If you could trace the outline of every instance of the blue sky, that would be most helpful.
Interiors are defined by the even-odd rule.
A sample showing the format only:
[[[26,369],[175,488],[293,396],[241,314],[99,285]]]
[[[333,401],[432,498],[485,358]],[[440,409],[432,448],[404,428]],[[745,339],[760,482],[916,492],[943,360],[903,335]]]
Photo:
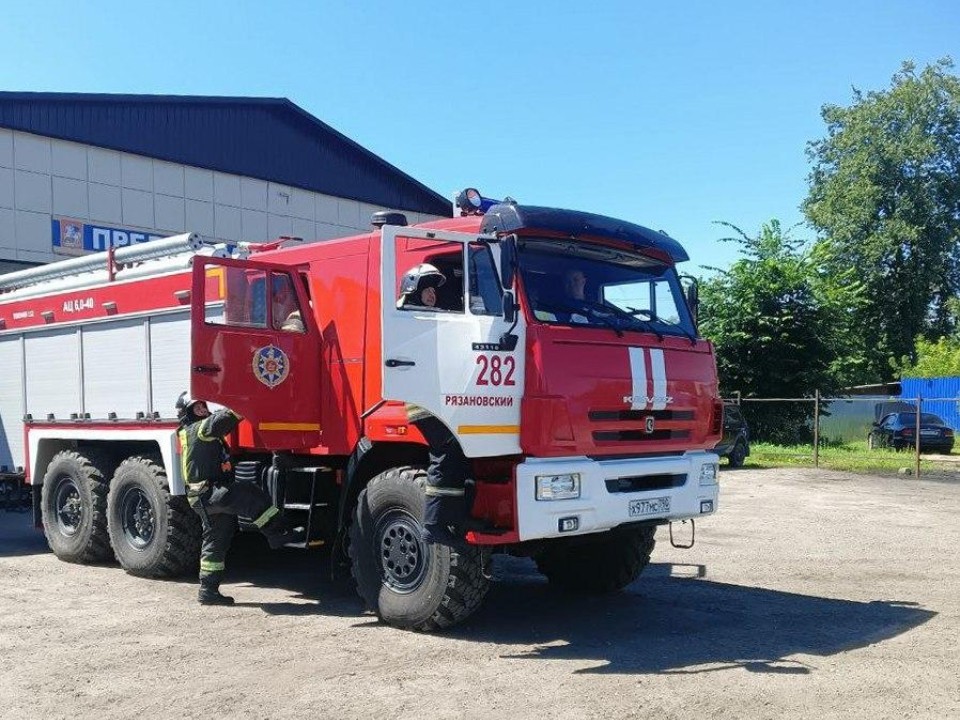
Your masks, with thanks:
[[[924,65],[948,54],[960,63],[960,4],[954,0],[755,2],[505,2],[460,3],[420,2],[90,2],[5,3],[0,29],[0,90],[284,96],[447,197],[461,187],[474,186],[493,198],[508,194],[522,202],[580,209],[616,216],[669,232],[687,246],[692,258],[688,273],[703,264],[725,266],[737,258],[733,245],[716,242],[727,233],[711,221],[728,220],[751,233],[773,216],[788,226],[803,221],[798,207],[807,192],[806,143],[825,134],[819,111],[824,103],[849,104],[852,89],[883,89],[905,58]],[[795,235],[813,237],[802,226]]]

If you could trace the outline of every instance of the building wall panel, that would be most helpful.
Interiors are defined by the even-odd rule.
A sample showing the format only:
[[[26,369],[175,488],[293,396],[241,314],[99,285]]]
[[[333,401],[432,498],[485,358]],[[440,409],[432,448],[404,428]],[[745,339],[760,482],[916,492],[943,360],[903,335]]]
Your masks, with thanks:
[[[89,147],[88,152],[88,164],[89,180],[93,182],[116,186],[121,186],[121,155],[117,152],[94,147]]]
[[[13,155],[13,133],[11,130],[0,128],[0,167],[13,168],[14,164]]]
[[[0,207],[13,209],[15,207],[14,194],[14,173],[13,169],[9,168],[0,167]]]
[[[79,180],[87,180],[87,147],[82,145],[58,140],[54,140],[51,145],[52,153],[52,174],[57,177],[69,178]]]
[[[122,221],[125,226],[147,229],[153,229],[155,226],[153,193],[124,187],[121,194],[122,210]]]
[[[153,163],[152,159],[124,153],[121,156],[121,175],[123,188],[153,192]]]
[[[88,187],[88,191],[90,220],[108,225],[122,223],[122,210],[121,191],[118,186],[90,183]]]
[[[12,149],[23,148],[25,165],[42,167],[45,147],[51,158],[47,173],[0,167],[0,208],[10,209],[0,220],[5,237],[0,237],[0,261],[47,262],[63,257],[53,252],[52,220],[62,217],[95,225],[159,235],[190,231],[199,233],[212,240],[264,242],[283,235],[296,235],[308,241],[339,237],[369,230],[369,213],[382,208],[372,204],[315,193],[286,184],[216,172],[55,139],[40,138],[38,142],[19,139],[27,134],[8,131]],[[406,211],[412,222],[423,216]],[[17,164],[15,152],[11,152],[11,164]]]
[[[155,225],[156,229],[176,234],[186,230],[185,221],[185,202],[183,198],[167,196],[157,194],[155,198]]]
[[[53,195],[53,214],[60,216],[65,216],[76,219],[89,219],[87,184],[84,181],[61,177],[52,177]]]
[[[159,194],[183,198],[185,193],[185,175],[183,166],[172,163],[159,161],[154,161],[153,168],[153,181],[154,191]]]
[[[14,139],[14,167],[19,170],[49,174],[51,170],[51,143],[50,138],[22,133],[16,133]]]
[[[52,207],[51,194],[51,176],[47,174],[18,170],[14,174],[15,203],[16,209],[37,212],[50,212]]]
[[[10,258],[15,256],[16,252],[15,211],[11,209],[0,207],[0,256]]]

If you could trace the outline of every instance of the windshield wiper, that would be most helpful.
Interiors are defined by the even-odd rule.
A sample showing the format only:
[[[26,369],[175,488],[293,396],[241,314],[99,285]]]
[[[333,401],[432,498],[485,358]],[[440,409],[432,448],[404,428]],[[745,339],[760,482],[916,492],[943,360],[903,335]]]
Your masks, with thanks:
[[[658,322],[678,328],[684,336],[688,338],[693,346],[697,341],[695,334],[691,333],[679,323],[668,320],[657,316],[651,310],[645,309],[638,309],[627,305],[627,309],[633,318],[640,313],[649,315],[649,323]]]
[[[652,322],[643,319],[617,306],[603,303],[586,300],[582,300],[577,301],[592,309],[597,313],[611,314],[626,320],[633,324],[638,324],[644,329],[655,334],[661,342],[664,338],[663,333],[655,327]]]
[[[623,331],[613,320],[610,314],[600,314],[589,302],[577,301],[578,303],[582,302],[585,307],[575,307],[559,303],[538,301],[534,310],[543,310],[547,311],[552,310],[563,312],[571,316],[576,315],[583,315],[586,310],[592,310],[590,315],[598,320],[607,327],[614,330],[618,337],[623,337]],[[582,324],[569,321],[569,324]],[[605,310],[607,306],[603,306]]]

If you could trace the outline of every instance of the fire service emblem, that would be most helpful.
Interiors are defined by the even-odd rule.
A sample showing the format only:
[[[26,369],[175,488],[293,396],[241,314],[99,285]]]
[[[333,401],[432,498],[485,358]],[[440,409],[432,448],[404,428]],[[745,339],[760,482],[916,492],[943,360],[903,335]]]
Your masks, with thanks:
[[[268,387],[273,388],[284,382],[289,373],[289,360],[283,350],[273,345],[268,345],[255,351],[252,365],[254,373],[258,380]]]

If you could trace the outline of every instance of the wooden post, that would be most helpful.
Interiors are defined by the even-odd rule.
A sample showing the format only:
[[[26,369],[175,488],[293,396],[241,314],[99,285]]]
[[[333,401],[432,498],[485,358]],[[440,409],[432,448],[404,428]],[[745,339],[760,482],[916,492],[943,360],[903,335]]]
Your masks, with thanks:
[[[819,468],[819,432],[820,428],[819,423],[820,397],[819,389],[817,389],[815,393],[814,424],[813,432],[814,452],[814,462],[815,468]]]
[[[920,435],[922,403],[922,396],[918,394],[917,403],[917,407],[915,429],[915,477],[919,479],[920,475]]]

